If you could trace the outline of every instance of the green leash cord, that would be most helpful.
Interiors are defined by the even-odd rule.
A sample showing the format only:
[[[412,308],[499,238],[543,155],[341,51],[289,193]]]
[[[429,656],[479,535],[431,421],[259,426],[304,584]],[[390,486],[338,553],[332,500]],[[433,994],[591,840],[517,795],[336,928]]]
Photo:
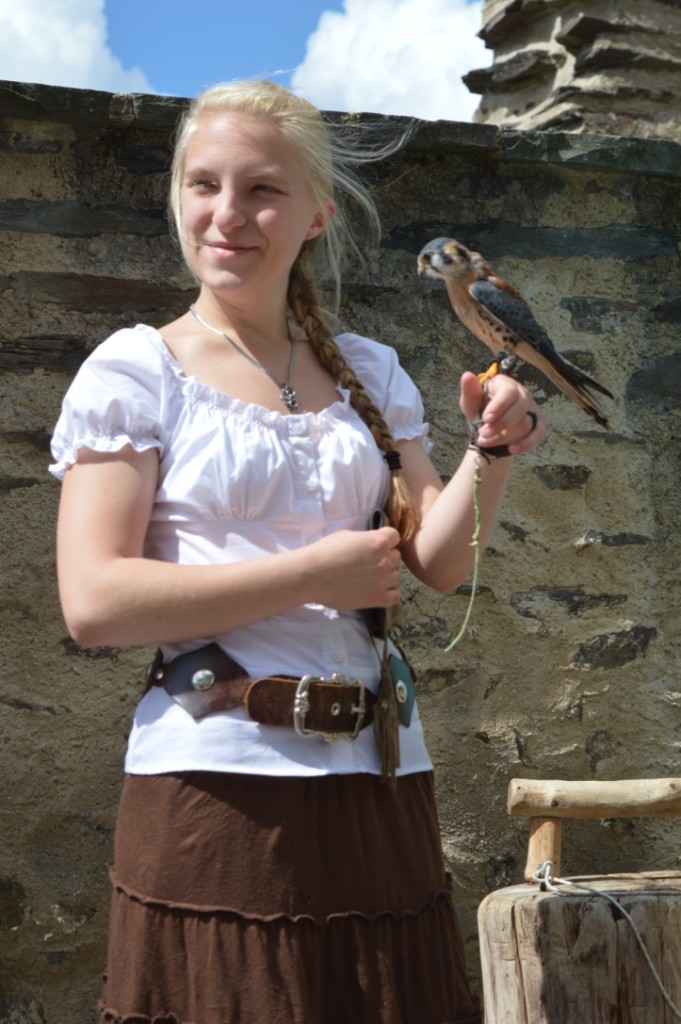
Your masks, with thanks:
[[[457,635],[444,650],[448,653],[461,641],[468,627],[472,612],[477,588],[480,558],[480,549],[479,538],[481,527],[480,502],[480,493],[482,478],[480,470],[480,462],[478,457],[476,464],[473,493],[473,500],[475,517],[474,530],[469,546],[474,547],[474,562],[471,592],[467,610],[461,627]]]

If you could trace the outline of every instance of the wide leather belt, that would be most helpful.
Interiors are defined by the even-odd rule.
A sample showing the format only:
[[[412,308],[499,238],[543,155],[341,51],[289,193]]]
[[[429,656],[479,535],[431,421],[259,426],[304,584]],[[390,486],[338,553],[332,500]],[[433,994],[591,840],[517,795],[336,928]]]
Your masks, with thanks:
[[[374,696],[360,680],[350,680],[337,673],[328,678],[315,675],[307,675],[300,678],[285,676],[270,676],[252,679],[241,666],[214,643],[177,657],[166,664],[159,650],[147,671],[147,686],[163,686],[171,697],[195,718],[242,706],[252,720],[264,725],[292,727],[302,736],[321,735],[330,740],[340,738],[353,739],[374,720]]]

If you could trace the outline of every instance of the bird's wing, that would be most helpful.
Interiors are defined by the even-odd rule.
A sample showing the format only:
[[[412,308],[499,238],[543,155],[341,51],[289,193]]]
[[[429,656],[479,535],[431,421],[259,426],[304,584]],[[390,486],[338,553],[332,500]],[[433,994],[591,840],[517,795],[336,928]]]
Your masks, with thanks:
[[[547,333],[536,320],[528,306],[515,290],[500,287],[488,279],[478,279],[470,287],[470,295],[518,337],[518,343],[525,341],[540,354],[549,359],[556,354],[556,350]]]
[[[547,333],[537,322],[528,306],[515,290],[502,289],[486,278],[474,282],[470,287],[470,292],[474,299],[516,336],[516,342],[512,352],[544,373],[561,390],[585,407],[599,422],[606,424],[604,417],[584,393],[584,389],[593,389],[612,399],[612,393],[583,370],[570,362],[557,351]]]

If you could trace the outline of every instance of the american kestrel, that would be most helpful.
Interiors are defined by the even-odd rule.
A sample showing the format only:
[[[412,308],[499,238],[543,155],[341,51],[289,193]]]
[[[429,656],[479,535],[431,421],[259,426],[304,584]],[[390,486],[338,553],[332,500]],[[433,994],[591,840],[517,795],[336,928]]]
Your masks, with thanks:
[[[612,399],[610,391],[558,353],[547,333],[537,322],[522,295],[504,279],[498,276],[480,253],[471,251],[454,239],[438,238],[428,243],[418,256],[418,275],[444,280],[453,310],[468,329],[491,349],[495,358],[488,372],[479,376],[482,381],[511,365],[516,355],[539,369],[564,393],[581,407],[602,427],[611,430],[607,418],[589,392],[596,391]],[[511,356],[509,365],[503,361]]]

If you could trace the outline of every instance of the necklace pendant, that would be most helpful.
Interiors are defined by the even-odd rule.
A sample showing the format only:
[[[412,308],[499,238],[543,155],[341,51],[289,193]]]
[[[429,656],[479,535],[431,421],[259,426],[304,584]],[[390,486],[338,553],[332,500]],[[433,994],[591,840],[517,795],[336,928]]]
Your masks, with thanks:
[[[295,390],[290,384],[289,380],[293,374],[296,358],[296,344],[295,339],[289,332],[289,339],[291,348],[286,380],[280,383],[277,377],[247,352],[233,339],[226,333],[214,327],[203,320],[193,305],[190,305],[189,310],[195,318],[203,327],[217,335],[221,336],[242,356],[260,371],[265,374],[279,386],[281,400],[288,410],[292,412],[298,408],[298,402]]]
[[[298,406],[298,402],[295,390],[293,388],[288,382],[284,382],[281,386],[280,398],[289,411],[294,411]]]

